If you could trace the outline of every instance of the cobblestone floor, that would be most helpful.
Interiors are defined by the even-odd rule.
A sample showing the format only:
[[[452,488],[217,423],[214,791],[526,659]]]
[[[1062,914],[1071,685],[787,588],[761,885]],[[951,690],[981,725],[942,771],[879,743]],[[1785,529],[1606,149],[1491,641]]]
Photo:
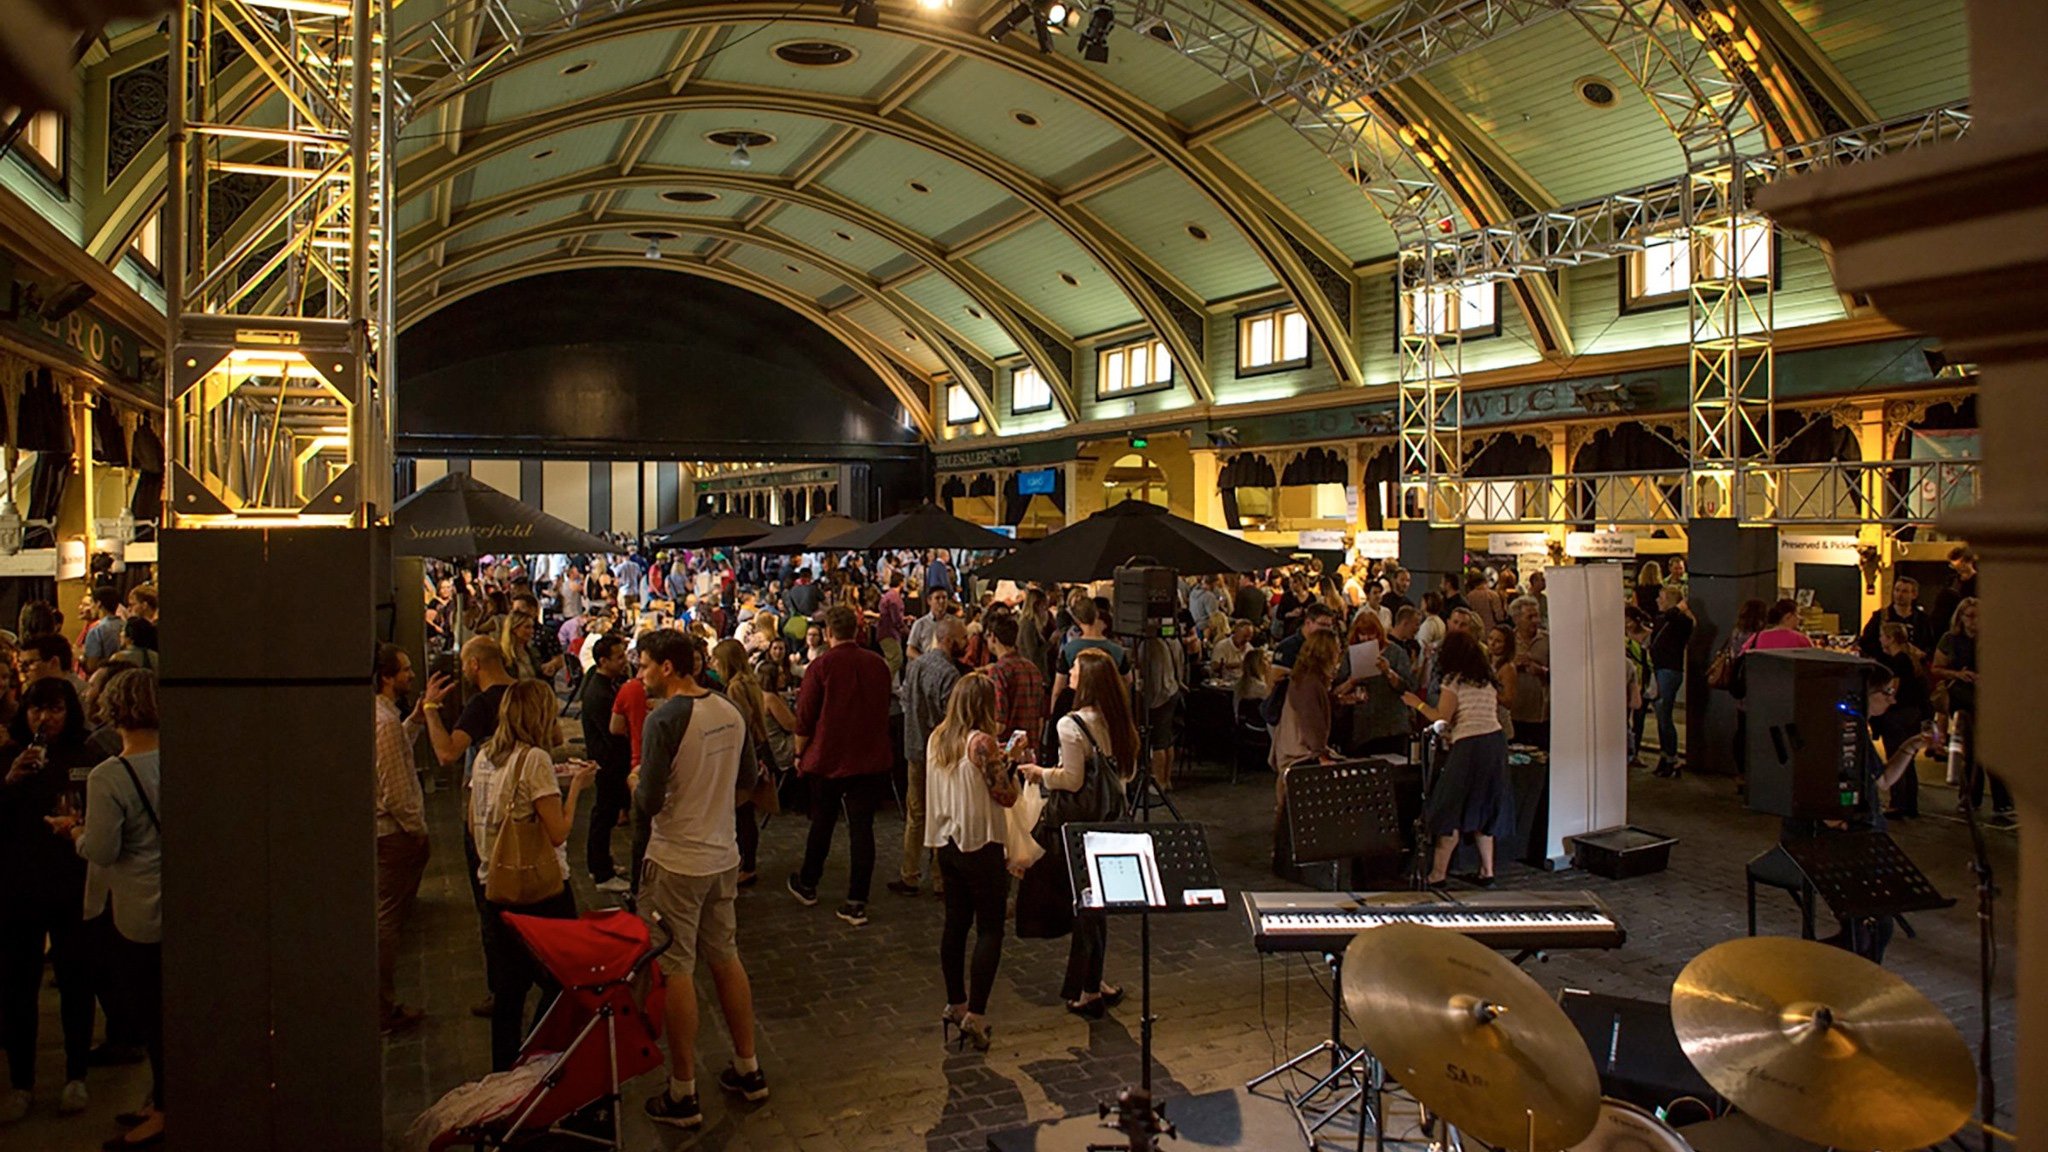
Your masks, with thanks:
[[[801,908],[779,886],[802,852],[799,821],[777,818],[762,836],[762,885],[739,901],[740,942],[756,991],[761,1056],[775,1094],[761,1105],[738,1105],[706,1093],[707,1126],[692,1135],[654,1127],[639,1110],[660,1079],[651,1074],[628,1087],[628,1146],[634,1150],[979,1150],[989,1130],[1084,1110],[1138,1074],[1136,927],[1118,923],[1111,932],[1110,977],[1132,987],[1131,1001],[1094,1024],[1064,1013],[1057,998],[1066,941],[1008,941],[992,1007],[996,1044],[986,1056],[941,1049],[936,1017],[944,999],[935,958],[941,911],[938,899],[884,894],[902,824],[887,815],[877,823],[882,862],[869,926],[851,929],[831,915],[846,878],[843,829],[816,908]],[[1619,951],[1559,952],[1531,972],[1540,983],[1660,999],[1690,956],[1744,931],[1743,862],[1772,843],[1777,822],[1742,810],[1726,779],[1657,780],[1640,774],[1631,783],[1631,822],[1681,837],[1668,872],[1621,882],[1507,866],[1507,887],[1594,889],[1621,915],[1630,939]],[[1312,1043],[1326,1030],[1328,1007],[1315,972],[1299,957],[1260,957],[1235,906],[1227,913],[1160,918],[1153,932],[1157,1078],[1167,1094],[1230,1087]],[[394,1139],[423,1105],[487,1069],[487,1024],[466,1011],[485,992],[476,920],[464,885],[453,796],[430,796],[436,850],[400,973],[402,999],[428,1009],[427,1024],[385,1050],[386,1129]],[[1978,1022],[1974,907],[1964,828],[1950,819],[1930,817],[1894,827],[1897,840],[1959,906],[1913,917],[1919,939],[1898,938],[1887,965],[1935,1000],[1974,1043]],[[1187,816],[1204,822],[1227,890],[1281,888],[1267,871],[1271,786],[1263,774],[1234,786],[1212,780],[1190,783],[1175,794]],[[133,1105],[142,1079],[132,1068],[93,1073],[94,1109],[81,1119],[53,1116],[60,1076],[53,993],[46,996],[42,1088],[33,1118],[0,1134],[0,1148],[56,1151],[97,1147],[115,1110]],[[2004,1101],[2011,1100],[2013,968],[2009,943],[1994,1010]],[[700,1077],[724,1066],[730,1054],[706,982]],[[1797,914],[1782,893],[1764,893],[1762,931],[1796,935]],[[2010,878],[2017,849],[2012,833],[1993,833],[1994,864]],[[1930,813],[1950,801],[1949,792],[1933,788],[1924,799]],[[578,895],[584,907],[604,904],[578,876]]]

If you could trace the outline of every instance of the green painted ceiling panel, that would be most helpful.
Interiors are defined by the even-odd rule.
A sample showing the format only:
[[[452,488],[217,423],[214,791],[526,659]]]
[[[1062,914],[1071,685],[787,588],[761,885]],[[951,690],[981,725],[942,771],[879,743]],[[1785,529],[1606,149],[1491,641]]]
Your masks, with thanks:
[[[608,214],[638,216],[673,216],[686,218],[730,221],[739,219],[755,209],[760,202],[759,198],[738,192],[715,190],[718,199],[704,203],[676,202],[662,198],[663,189],[649,188],[635,188],[620,192],[614,198]],[[684,183],[678,182],[677,189],[687,187]]]
[[[1050,221],[1037,222],[972,255],[969,261],[1014,293],[1043,311],[1063,332],[1084,335],[1136,322],[1142,317],[1126,295],[1099,265]],[[1078,282],[1071,286],[1059,278],[1064,271]]]
[[[1095,172],[1137,154],[1140,148],[1103,118],[1037,82],[995,66],[966,59],[956,61],[906,105],[912,113],[945,128],[1058,187],[1068,187]],[[1021,122],[1018,114],[1038,122],[1033,126]]]
[[[658,262],[647,261],[644,254],[647,240],[620,231],[604,233],[590,237],[585,243],[582,254],[613,253],[627,257],[636,264],[644,263],[651,265]],[[661,249],[666,259],[671,260],[681,256],[701,254],[710,248],[715,241],[699,236],[686,233],[675,239],[661,241]]]
[[[1544,21],[1438,66],[1427,75],[1434,85],[1539,182],[1558,203],[1571,203],[1665,179],[1684,171],[1683,155],[1667,126],[1606,51],[1574,20]],[[1608,109],[1595,108],[1578,97],[1576,79],[1597,76],[1612,86],[1619,99]]]
[[[957,163],[906,141],[869,135],[863,138],[817,181],[826,188],[928,236],[938,235],[1010,203],[1010,194],[996,182]],[[919,193],[911,184],[922,184],[928,191]]]
[[[1882,117],[1897,116],[1967,98],[1969,91],[1967,36],[1962,0],[1783,0],[1786,8],[1801,24],[1849,82]]]
[[[752,164],[746,171],[753,175],[780,175],[795,167],[835,127],[817,118],[767,111],[706,109],[670,117],[642,156],[641,163],[649,167],[695,168],[713,171],[732,170],[731,147],[710,142],[706,135],[729,130],[744,130],[773,137],[773,142],[749,149]]]
[[[779,87],[841,96],[864,97],[873,93],[920,51],[917,45],[909,40],[844,24],[818,24],[789,21],[772,23],[753,22],[729,26],[717,44],[716,53],[702,67],[703,78],[715,82]],[[775,55],[776,48],[802,42],[827,42],[853,49],[854,58],[843,64],[826,67],[794,66]]]
[[[1085,206],[1137,249],[1207,301],[1273,285],[1273,273],[1228,218],[1182,176],[1162,168],[1121,184],[1085,201]],[[1198,240],[1189,229],[1197,229],[1208,238]]]
[[[1243,90],[1173,48],[1120,25],[1112,35],[1110,61],[1106,64],[1079,63],[1071,36],[1056,45],[1057,52],[1089,72],[1161,110],[1184,126],[1195,126],[1251,99]]]
[[[1356,264],[1391,255],[1399,246],[1383,215],[1331,159],[1295,130],[1276,117],[1266,117],[1218,142],[1216,150],[1272,193],[1276,199],[1291,207],[1308,225]]]
[[[859,226],[834,215],[802,205],[786,204],[769,221],[767,229],[802,243],[832,258],[861,268],[872,275],[881,267],[901,257],[903,253],[896,245]]]
[[[588,125],[542,138],[494,156],[472,170],[473,178],[468,203],[493,198],[526,186],[591,170],[611,160],[624,129],[623,121]]]
[[[912,338],[901,319],[887,307],[868,299],[863,299],[857,303],[851,304],[836,313],[838,317],[853,323],[869,333],[875,340],[902,354],[927,374],[945,371],[944,361],[921,339]]]
[[[528,262],[534,262],[557,251],[561,246],[560,241],[541,241],[524,245],[484,258],[473,264],[465,266],[458,278],[443,281],[443,289],[457,287],[472,280]]]
[[[518,119],[644,83],[662,74],[682,35],[678,32],[654,32],[592,44],[572,54],[548,56],[529,64],[517,64],[505,70],[488,86],[491,118],[496,121]]]
[[[934,272],[928,272],[898,289],[900,294],[920,306],[956,334],[993,359],[1014,354],[1019,351],[1016,344],[999,324],[955,282]]]
[[[751,245],[739,245],[727,257],[727,262],[746,268],[788,288],[807,299],[816,300],[824,296],[843,281],[809,261]]]
[[[577,215],[585,211],[589,197],[588,193],[578,193],[546,201],[520,210],[525,214],[517,216],[507,213],[482,221],[455,234],[450,243],[450,252],[457,252],[481,247],[497,239]]]
[[[396,226],[401,235],[429,221],[433,215],[433,196],[422,194],[400,202],[398,206]]]

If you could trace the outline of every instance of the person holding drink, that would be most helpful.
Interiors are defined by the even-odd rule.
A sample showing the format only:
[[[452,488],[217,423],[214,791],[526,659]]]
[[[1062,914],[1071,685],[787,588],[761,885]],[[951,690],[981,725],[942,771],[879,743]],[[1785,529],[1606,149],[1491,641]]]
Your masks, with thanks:
[[[0,1124],[21,1119],[28,1111],[34,1086],[39,1017],[38,998],[44,970],[46,937],[58,988],[64,1046],[65,1082],[58,1109],[67,1115],[83,1111],[88,1103],[85,1081],[94,1020],[94,978],[83,911],[87,865],[66,839],[53,835],[45,820],[52,817],[68,824],[83,815],[85,779],[100,756],[89,746],[82,705],[68,677],[46,677],[28,684],[0,757],[0,867],[0,923],[0,1031],[8,1061],[10,1082],[0,1099]]]

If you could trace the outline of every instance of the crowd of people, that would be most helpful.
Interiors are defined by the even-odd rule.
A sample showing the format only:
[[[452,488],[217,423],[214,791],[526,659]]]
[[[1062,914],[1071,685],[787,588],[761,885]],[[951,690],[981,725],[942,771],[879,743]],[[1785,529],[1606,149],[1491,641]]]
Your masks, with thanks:
[[[0,1031],[10,1078],[0,1097],[0,1127],[22,1120],[34,1108],[42,992],[46,974],[55,977],[64,1074],[55,1109],[70,1116],[87,1110],[92,1068],[149,1062],[151,1086],[147,1098],[118,1117],[122,1131],[105,1142],[108,1149],[147,1148],[163,1140],[160,867],[158,724],[156,689],[158,603],[155,586],[137,583],[123,592],[108,582],[96,584],[82,602],[75,632],[55,604],[39,599],[21,607],[15,632],[0,631],[0,772]]]

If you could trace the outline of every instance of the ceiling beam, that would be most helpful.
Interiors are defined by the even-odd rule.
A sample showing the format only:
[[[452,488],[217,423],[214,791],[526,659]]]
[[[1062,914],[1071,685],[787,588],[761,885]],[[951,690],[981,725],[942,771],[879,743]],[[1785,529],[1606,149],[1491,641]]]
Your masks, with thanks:
[[[940,49],[931,49],[925,51],[895,78],[877,101],[877,110],[884,115],[892,115],[940,77],[954,63],[955,57]]]
[[[841,127],[826,141],[801,162],[789,175],[792,187],[801,190],[823,176],[858,144],[864,135],[858,128]]]

